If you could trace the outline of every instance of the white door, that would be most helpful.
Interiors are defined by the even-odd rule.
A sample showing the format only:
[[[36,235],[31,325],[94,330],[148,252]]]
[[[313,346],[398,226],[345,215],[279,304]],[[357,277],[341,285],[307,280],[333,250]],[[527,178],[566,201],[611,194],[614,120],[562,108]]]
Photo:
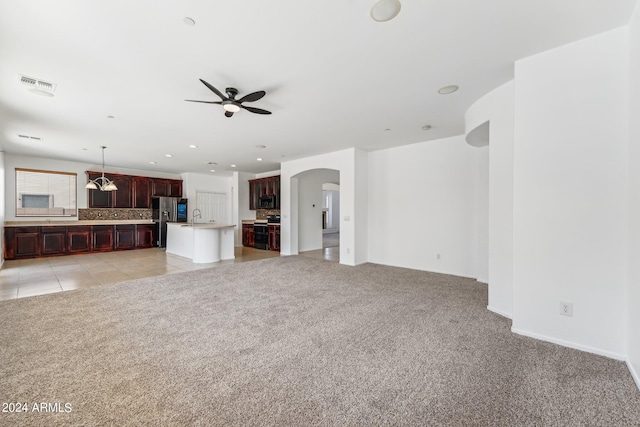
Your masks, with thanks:
[[[196,192],[196,208],[201,211],[202,217],[195,220],[198,222],[213,222],[225,224],[228,224],[227,215],[228,208],[227,205],[227,193]]]

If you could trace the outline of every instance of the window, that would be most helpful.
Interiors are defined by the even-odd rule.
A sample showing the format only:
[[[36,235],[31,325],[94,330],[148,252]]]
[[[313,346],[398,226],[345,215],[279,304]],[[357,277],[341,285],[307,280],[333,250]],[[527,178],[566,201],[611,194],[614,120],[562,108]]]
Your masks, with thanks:
[[[73,217],[77,216],[76,198],[77,186],[77,174],[73,173],[20,169],[16,168],[16,216],[64,216]]]

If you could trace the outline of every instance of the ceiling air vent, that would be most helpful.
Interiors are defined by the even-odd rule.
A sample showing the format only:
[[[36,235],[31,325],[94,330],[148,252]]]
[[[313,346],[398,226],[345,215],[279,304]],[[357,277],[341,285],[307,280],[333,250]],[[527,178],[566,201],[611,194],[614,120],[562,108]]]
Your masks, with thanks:
[[[31,136],[20,134],[18,134],[19,139],[26,142],[27,141],[31,140],[36,141],[43,141],[43,139],[39,137]]]
[[[39,95],[48,96],[54,96],[54,92],[56,88],[55,84],[38,79],[22,75],[20,75],[20,82],[24,85],[28,87],[31,92]]]

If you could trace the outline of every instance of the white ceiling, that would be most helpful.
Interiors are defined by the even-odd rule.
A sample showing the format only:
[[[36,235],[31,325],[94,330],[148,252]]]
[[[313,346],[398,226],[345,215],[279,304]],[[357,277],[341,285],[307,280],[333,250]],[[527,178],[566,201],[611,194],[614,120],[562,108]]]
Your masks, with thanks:
[[[206,162],[217,162],[215,174],[229,175],[230,164],[237,164],[237,170],[255,173],[278,170],[280,162],[351,147],[372,150],[463,134],[465,110],[482,95],[513,78],[514,60],[627,24],[636,0],[402,0],[402,12],[391,22],[374,22],[368,14],[375,0],[234,0],[1,0],[0,5],[0,146],[5,152],[100,164],[100,145],[107,145],[106,164],[118,167],[170,173],[192,172],[210,173]],[[227,119],[220,105],[189,103],[184,99],[220,100],[199,81],[201,77],[222,91],[229,86],[237,88],[242,96],[262,89],[268,93],[263,99],[246,105],[269,110],[273,115],[257,115],[244,110]],[[19,74],[56,83],[55,97],[36,96],[19,83]],[[438,95],[439,87],[456,84],[461,89],[452,95]],[[21,141],[18,134],[42,137],[44,141]],[[183,24],[184,17],[195,19],[195,27]]]

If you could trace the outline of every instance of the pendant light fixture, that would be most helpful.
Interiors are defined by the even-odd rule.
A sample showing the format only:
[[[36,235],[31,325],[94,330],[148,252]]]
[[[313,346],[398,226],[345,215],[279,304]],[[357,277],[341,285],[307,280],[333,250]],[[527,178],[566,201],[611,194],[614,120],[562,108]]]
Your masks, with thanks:
[[[104,176],[104,170],[105,166],[104,157],[104,150],[108,147],[104,146],[101,146],[102,152],[102,174],[101,176],[89,181],[89,183],[84,187],[87,189],[94,190],[109,191],[113,191],[117,190],[117,186],[110,180]]]

